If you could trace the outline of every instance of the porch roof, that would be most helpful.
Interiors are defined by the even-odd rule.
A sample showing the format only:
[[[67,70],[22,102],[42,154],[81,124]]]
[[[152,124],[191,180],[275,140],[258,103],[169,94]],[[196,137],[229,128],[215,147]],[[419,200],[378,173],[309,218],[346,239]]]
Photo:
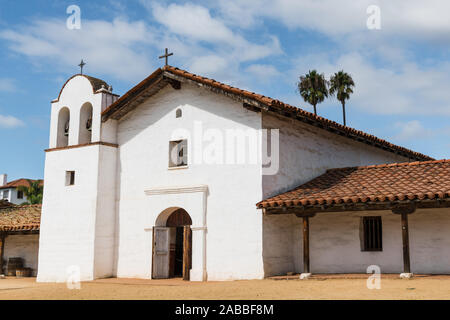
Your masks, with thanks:
[[[341,211],[354,210],[389,209],[394,205],[405,204],[414,204],[419,207],[450,207],[450,160],[438,160],[419,162],[389,164],[331,169],[324,174],[292,190],[264,200],[258,203],[256,207],[274,211],[281,211],[290,208],[296,208],[301,210],[314,212],[323,211]]]
[[[41,205],[28,205],[26,206],[14,206],[2,209],[0,209],[0,232],[19,231],[37,231],[40,229]]]

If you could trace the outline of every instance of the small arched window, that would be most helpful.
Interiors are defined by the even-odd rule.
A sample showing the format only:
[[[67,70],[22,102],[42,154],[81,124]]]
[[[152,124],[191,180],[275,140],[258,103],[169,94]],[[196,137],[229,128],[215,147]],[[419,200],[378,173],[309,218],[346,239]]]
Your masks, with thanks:
[[[68,146],[70,130],[70,111],[67,107],[63,107],[59,112],[58,116],[57,135],[57,147],[64,147]]]
[[[182,116],[182,110],[181,109],[177,109],[176,112],[176,118],[181,118]]]
[[[79,134],[79,139],[78,143],[81,144],[91,143],[92,133],[92,122],[93,108],[91,104],[89,103],[85,103],[81,108],[80,113]]]

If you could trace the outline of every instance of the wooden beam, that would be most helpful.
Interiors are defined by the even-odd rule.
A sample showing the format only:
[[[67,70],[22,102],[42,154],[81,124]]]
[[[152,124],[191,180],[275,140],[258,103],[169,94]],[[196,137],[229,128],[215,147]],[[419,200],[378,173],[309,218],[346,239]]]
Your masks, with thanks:
[[[450,199],[436,199],[432,200],[413,200],[377,202],[355,203],[326,204],[310,205],[305,206],[275,207],[271,207],[263,208],[265,214],[269,215],[276,214],[313,214],[321,212],[333,212],[356,211],[392,210],[394,209],[400,215],[402,210],[408,211],[418,209],[445,208],[450,208]]]
[[[403,248],[403,255],[404,273],[411,273],[410,266],[410,261],[409,244],[409,240],[408,219],[408,214],[404,212],[402,213],[401,214],[402,236]]]
[[[310,273],[310,263],[309,244],[309,217],[304,215],[303,220],[303,273]]]
[[[182,89],[181,88],[181,82],[177,80],[169,78],[168,77],[168,81],[170,85],[171,85],[173,89],[178,90]]]
[[[416,211],[416,207],[414,203],[407,203],[409,204],[399,205],[395,206],[391,209],[394,214],[411,214],[415,212]]]
[[[1,232],[0,237],[1,244],[0,251],[1,249],[0,256],[0,274],[5,274],[4,271],[4,266],[3,268],[4,262],[4,251],[6,235],[4,232]]]
[[[244,102],[243,105],[244,108],[250,111],[257,112],[261,112],[261,109],[253,105],[251,105],[247,103]]]

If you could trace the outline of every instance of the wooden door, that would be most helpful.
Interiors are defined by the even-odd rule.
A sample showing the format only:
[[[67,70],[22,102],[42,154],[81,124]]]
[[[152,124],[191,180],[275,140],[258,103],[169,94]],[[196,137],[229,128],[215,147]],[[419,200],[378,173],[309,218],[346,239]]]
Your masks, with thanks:
[[[153,227],[153,259],[152,278],[157,279],[164,279],[169,278],[169,271],[170,237],[170,228],[164,227]]]
[[[190,270],[192,267],[192,231],[190,226],[184,226],[183,243],[183,280],[189,280],[190,278]]]

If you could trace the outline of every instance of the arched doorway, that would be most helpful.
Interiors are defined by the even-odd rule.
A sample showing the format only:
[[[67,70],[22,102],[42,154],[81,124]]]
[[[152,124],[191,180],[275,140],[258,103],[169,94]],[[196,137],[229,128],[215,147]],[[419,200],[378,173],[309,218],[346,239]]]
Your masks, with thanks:
[[[192,234],[191,229],[192,221],[190,216],[183,208],[168,208],[159,215],[153,229],[153,259],[152,278],[157,279],[181,277],[185,280],[189,280],[189,275],[192,265]]]

